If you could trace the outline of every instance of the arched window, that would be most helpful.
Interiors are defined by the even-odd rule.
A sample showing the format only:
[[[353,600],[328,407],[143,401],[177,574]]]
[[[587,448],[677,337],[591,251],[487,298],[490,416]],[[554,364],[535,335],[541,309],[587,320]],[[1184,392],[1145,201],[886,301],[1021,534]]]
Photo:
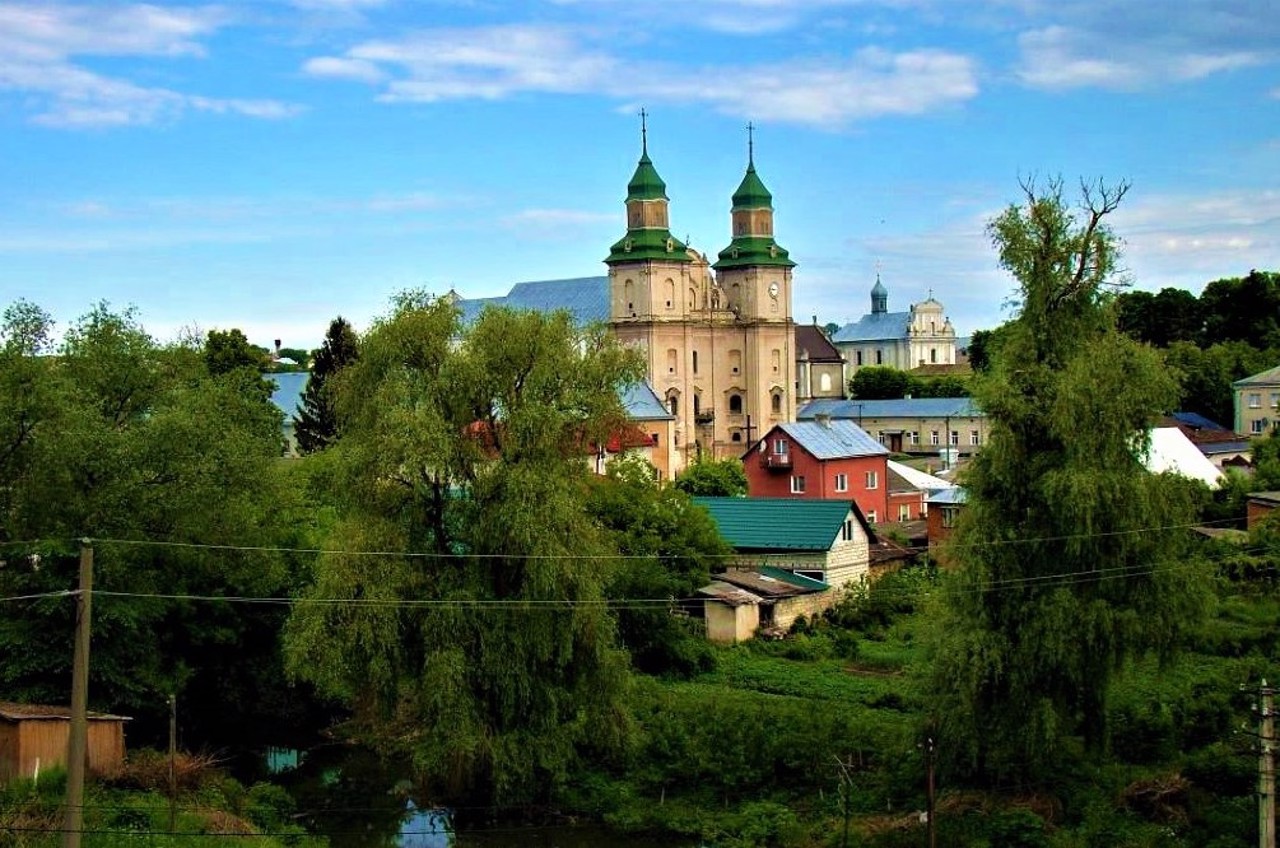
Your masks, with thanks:
[[[782,393],[774,393],[771,398],[772,408],[772,412],[775,414],[781,414],[782,410]]]
[[[670,309],[674,308],[675,292],[675,285],[673,280],[669,278],[664,283],[664,288],[666,300],[666,308]]]
[[[742,438],[742,432],[734,430],[731,434],[731,442],[741,442]]]
[[[624,281],[623,291],[626,308],[626,312],[630,313],[634,311],[634,285],[632,280],[628,279]]]
[[[692,373],[696,376],[699,372],[698,352],[695,349],[691,354],[692,358]]]
[[[693,411],[695,416],[699,415],[701,411],[700,408],[700,395],[695,393],[693,397]]]
[[[671,415],[675,416],[679,416],[680,392],[675,389],[670,389],[666,396],[666,405]]]
[[[678,355],[678,351],[673,348],[667,350],[667,358],[668,374],[677,374]]]
[[[729,407],[729,414],[738,415],[742,414],[743,406],[742,396],[735,393],[729,395],[728,401]]]
[[[742,355],[740,350],[730,350],[729,355],[729,361],[731,374],[739,374],[741,370],[741,365]]]
[[[698,303],[697,292],[695,288],[691,287],[688,291],[688,309],[695,310],[699,308]]]

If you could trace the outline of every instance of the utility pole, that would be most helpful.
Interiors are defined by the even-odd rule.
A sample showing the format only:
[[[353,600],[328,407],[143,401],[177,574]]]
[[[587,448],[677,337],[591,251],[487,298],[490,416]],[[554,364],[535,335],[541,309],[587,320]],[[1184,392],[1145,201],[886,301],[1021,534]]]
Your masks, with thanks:
[[[87,704],[93,565],[93,551],[88,539],[82,539],[80,553],[79,588],[77,595],[77,613],[73,665],[69,739],[68,745],[66,801],[62,844],[63,848],[80,848],[83,828],[83,799],[87,752]]]
[[[1273,700],[1275,692],[1263,679],[1259,688],[1259,722],[1258,726],[1259,746],[1259,848],[1276,848],[1276,811],[1274,755],[1275,751],[1274,718]]]
[[[925,740],[924,746],[926,765],[926,776],[927,802],[926,817],[928,844],[929,848],[936,848],[935,805],[935,791],[934,768],[935,741],[930,734]]]
[[[176,798],[177,792],[176,769],[176,731],[177,725],[176,694],[170,694],[168,700],[170,709],[169,726],[169,770],[168,774],[169,788],[169,833],[174,832],[176,824]]]

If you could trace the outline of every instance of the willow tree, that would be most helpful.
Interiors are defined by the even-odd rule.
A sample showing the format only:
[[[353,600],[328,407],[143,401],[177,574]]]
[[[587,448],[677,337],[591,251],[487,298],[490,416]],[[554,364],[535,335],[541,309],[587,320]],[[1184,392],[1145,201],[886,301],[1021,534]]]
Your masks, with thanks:
[[[958,567],[949,583],[934,670],[940,745],[955,754],[958,767],[1001,779],[1033,776],[1060,753],[1065,738],[1078,736],[1095,749],[1105,746],[1107,694],[1114,676],[1131,657],[1153,650],[1167,655],[1199,620],[1207,597],[1206,577],[1190,558],[1185,527],[1194,521],[1194,490],[1182,478],[1145,472],[1142,459],[1155,418],[1177,401],[1178,386],[1155,351],[1117,332],[1110,303],[1117,258],[1116,240],[1105,223],[1128,187],[1082,186],[1082,203],[1072,210],[1056,182],[1043,189],[1026,182],[1024,203],[1010,207],[988,226],[1002,266],[1017,280],[1016,316],[1001,329],[1001,344],[990,369],[975,382],[975,397],[990,421],[991,436],[963,478],[969,498],[949,553]]]
[[[334,392],[343,434],[324,462],[340,517],[328,547],[340,551],[321,558],[314,587],[298,606],[286,635],[292,669],[352,706],[359,732],[385,751],[410,755],[421,776],[445,796],[512,804],[536,799],[553,789],[583,757],[614,749],[626,736],[621,699],[628,681],[626,655],[616,647],[615,624],[602,595],[616,552],[585,509],[588,454],[622,420],[617,388],[641,375],[639,360],[600,328],[580,330],[568,315],[487,310],[470,326],[462,326],[450,301],[407,293],[363,338],[360,358],[341,373]]]

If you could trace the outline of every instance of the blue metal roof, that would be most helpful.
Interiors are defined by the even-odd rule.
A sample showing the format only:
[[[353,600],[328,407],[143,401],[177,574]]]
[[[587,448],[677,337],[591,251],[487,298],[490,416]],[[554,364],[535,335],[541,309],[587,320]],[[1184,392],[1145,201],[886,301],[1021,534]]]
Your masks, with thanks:
[[[927,500],[927,505],[961,505],[967,503],[967,491],[962,487],[957,486],[947,489],[942,489],[932,494]]]
[[[854,342],[900,339],[907,339],[910,322],[910,312],[886,312],[865,314],[859,321],[848,324],[838,330],[831,339],[835,344]]]
[[[507,295],[472,299],[460,299],[457,304],[462,311],[462,321],[467,324],[474,320],[486,305],[503,306],[519,309],[549,312],[563,309],[569,311],[579,324],[608,320],[610,316],[610,302],[609,279],[606,275],[594,277],[524,282],[515,284]]]
[[[1190,412],[1173,412],[1169,416],[1181,424],[1197,429],[1215,431],[1227,431],[1227,428],[1198,413]]]
[[[864,456],[887,455],[889,450],[850,420],[830,420],[824,424],[813,421],[802,421],[778,424],[778,427],[809,453],[819,460],[825,460]]]
[[[984,413],[978,408],[971,398],[914,398],[871,400],[845,400],[829,398],[812,400],[797,411],[797,420],[813,420],[818,415],[828,415],[834,420],[857,420],[869,418],[935,418],[958,417],[983,417]]]
[[[620,395],[620,399],[629,419],[634,421],[647,420],[674,420],[674,416],[669,411],[646,380],[622,388]]]

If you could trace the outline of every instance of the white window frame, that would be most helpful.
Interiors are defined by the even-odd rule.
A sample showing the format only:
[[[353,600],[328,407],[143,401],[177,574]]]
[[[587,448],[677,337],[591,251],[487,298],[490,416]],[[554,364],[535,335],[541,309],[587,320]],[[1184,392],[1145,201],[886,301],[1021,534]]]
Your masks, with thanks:
[[[877,523],[877,513],[873,510],[867,513],[866,516],[867,521],[869,524],[873,524]]]
[[[878,489],[878,471],[869,471],[865,473],[865,482],[867,490],[874,490]]]
[[[969,444],[972,446],[978,446],[980,443],[980,434],[978,430],[972,430],[970,434],[970,440]]]
[[[784,439],[775,439],[773,445],[773,452],[775,455],[784,456],[788,454],[788,442]]]
[[[805,485],[806,481],[804,475],[791,475],[790,488],[792,494],[804,494],[806,486]]]
[[[940,432],[934,429],[931,433],[931,439],[930,443],[932,446],[936,446],[940,445]]]
[[[911,508],[909,504],[900,504],[899,507],[898,521],[902,522],[909,521],[911,517]]]
[[[912,445],[919,445],[919,431],[909,431],[909,443]]]
[[[1256,419],[1251,422],[1251,433],[1256,435],[1264,432],[1264,419]]]
[[[949,436],[949,446],[959,446],[959,431],[951,430]]]
[[[834,482],[834,490],[839,493],[848,492],[848,478],[846,473],[839,473],[835,475]]]
[[[1252,409],[1257,409],[1261,408],[1261,393],[1248,393],[1248,407]]]

